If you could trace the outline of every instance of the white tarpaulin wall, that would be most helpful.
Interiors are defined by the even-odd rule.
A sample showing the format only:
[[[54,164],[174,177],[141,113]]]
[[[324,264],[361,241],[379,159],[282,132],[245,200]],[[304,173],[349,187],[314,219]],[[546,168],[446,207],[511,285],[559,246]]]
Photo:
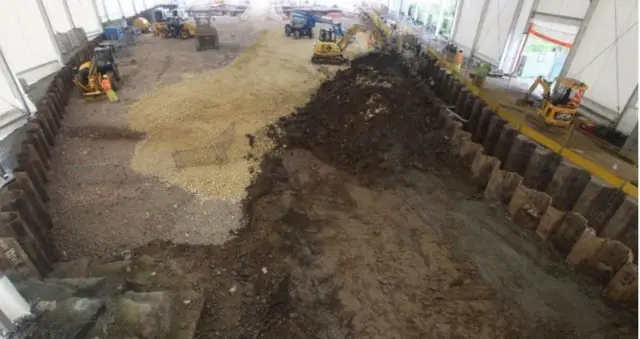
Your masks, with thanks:
[[[43,0],[43,4],[45,8],[52,26],[53,30],[57,33],[63,33],[68,31],[73,28],[70,21],[68,17],[62,0]]]
[[[144,0],[134,0],[134,6],[137,14],[138,13],[139,13],[146,9],[144,5]]]
[[[105,23],[105,22],[109,21],[108,13],[104,3],[104,1],[109,1],[107,0],[95,0],[98,11],[101,21],[101,22]]]
[[[573,43],[580,27],[579,26],[567,25],[559,23],[551,22],[546,22],[542,20],[534,18],[532,21],[532,28],[539,33],[543,35],[551,38],[555,40],[569,44]]]
[[[134,16],[136,14],[134,10],[133,4],[133,0],[120,0],[120,4],[121,4],[124,15],[126,17]]]
[[[590,0],[540,0],[535,11],[541,13],[551,14],[560,17],[574,18],[583,19],[589,6]],[[608,1],[616,1],[614,0],[605,0]]]
[[[119,5],[118,0],[102,0],[107,12],[107,16],[109,20],[117,20],[122,19],[123,15]]]
[[[484,59],[495,63],[499,62],[505,49],[510,30],[518,5],[518,1],[510,0],[486,0],[489,1],[483,23],[479,32],[477,44],[477,54]]]
[[[575,55],[568,67],[567,76],[576,78],[586,83],[589,87],[585,97],[615,112],[621,113],[638,83],[638,0],[600,0],[597,5],[580,41],[574,46]]]
[[[84,29],[85,33],[90,39],[102,32],[102,26],[98,19],[97,15],[95,13],[92,0],[66,0],[74,22],[75,26]]]
[[[36,1],[30,0],[15,1],[11,0],[0,0],[0,4],[6,13],[12,13],[3,17],[4,34],[0,34],[0,45],[3,49],[6,58],[13,72],[26,80],[29,85],[56,71],[60,68],[59,57],[56,46],[50,36]],[[5,29],[11,28],[10,32]]]
[[[459,8],[457,15],[459,18],[456,19],[457,23],[452,39],[454,43],[466,53],[469,53],[473,47],[475,37],[480,21],[485,0],[464,0]]]

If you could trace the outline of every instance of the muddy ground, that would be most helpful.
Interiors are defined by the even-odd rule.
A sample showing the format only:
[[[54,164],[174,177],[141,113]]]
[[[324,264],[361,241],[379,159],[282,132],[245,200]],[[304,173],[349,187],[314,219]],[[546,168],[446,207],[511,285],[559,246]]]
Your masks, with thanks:
[[[174,84],[207,70],[224,67],[233,61],[241,51],[251,44],[260,32],[252,25],[240,22],[238,18],[220,17],[215,23],[220,35],[221,49],[196,52],[193,40],[169,39],[142,35],[138,43],[119,52],[118,60],[123,79],[118,95],[121,102],[87,101],[78,96],[71,98],[55,152],[50,187],[52,199],[50,206],[55,225],[54,236],[60,259],[65,260],[86,256],[100,258],[109,257],[155,240],[168,240],[180,243],[221,243],[229,238],[231,230],[238,227],[241,214],[237,201],[203,201],[181,188],[172,186],[150,176],[140,175],[131,169],[130,163],[136,144],[145,138],[145,134],[128,129],[127,116],[128,106],[154,87]]]
[[[111,138],[124,121],[120,105],[71,103],[66,124],[70,132],[59,142],[52,193],[58,249],[63,257],[92,256],[106,258],[125,248],[135,248],[136,260],[150,257],[162,267],[154,272],[155,281],[144,290],[193,290],[205,295],[206,302],[196,330],[196,338],[614,338],[635,333],[634,317],[627,312],[610,309],[602,303],[596,286],[568,271],[557,256],[506,219],[498,207],[491,207],[476,198],[478,193],[448,153],[448,142],[434,130],[435,122],[428,115],[433,98],[393,59],[363,62],[359,71],[339,73],[336,82],[324,84],[310,103],[274,125],[271,135],[279,146],[263,160],[260,174],[247,191],[244,215],[236,213],[231,217],[244,219],[246,227],[238,230],[237,236],[220,239],[217,246],[176,245],[158,240],[180,242],[196,228],[206,232],[221,226],[220,217],[234,208],[204,205],[184,190],[132,172],[126,165],[136,143],[145,136],[123,131],[122,138]],[[135,62],[127,66],[132,90],[121,90],[124,100],[133,100],[157,81],[179,81],[182,74],[223,65],[235,54],[203,56],[186,49],[186,41],[144,41],[131,49]],[[182,62],[163,63],[174,52]],[[96,123],[108,129],[95,130]],[[159,44],[167,48],[159,53]]]

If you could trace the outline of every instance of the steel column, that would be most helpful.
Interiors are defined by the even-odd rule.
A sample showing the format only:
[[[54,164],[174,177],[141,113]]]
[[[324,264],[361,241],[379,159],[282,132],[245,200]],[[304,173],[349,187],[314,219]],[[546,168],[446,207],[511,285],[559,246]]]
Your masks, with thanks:
[[[97,0],[91,0],[91,4],[93,8],[95,14],[99,24],[102,30],[104,28],[101,16],[100,16],[98,7],[96,1]]]
[[[19,82],[15,75],[11,70],[7,60],[4,55],[4,53],[0,45],[0,71],[4,74],[12,93],[13,93],[14,97],[18,99],[21,103],[23,107],[19,110],[23,112],[27,117],[31,115],[31,110],[24,93],[20,86]]]
[[[74,22],[73,17],[69,8],[67,0],[62,0],[62,3],[66,14],[70,25],[71,25],[72,28],[76,28],[76,26]]]
[[[590,0],[590,4],[573,43],[566,60],[561,71],[560,72],[559,77],[566,77],[569,69],[571,65],[583,38],[586,30],[597,7],[599,3],[599,0]]]
[[[449,42],[452,42],[458,27],[460,18],[460,12],[464,4],[464,0],[458,0],[454,16],[453,24],[451,30],[451,32],[449,38]]]
[[[518,0],[518,1],[511,24],[510,24],[507,36],[503,49],[499,58],[499,67],[500,69],[503,65],[507,56],[507,52],[512,46],[515,32],[518,21],[522,13],[521,13],[524,1],[525,0]]]
[[[483,0],[485,1],[480,15],[480,19],[474,39],[471,50],[470,57],[474,56],[477,50],[478,46],[478,41],[486,18],[486,14],[489,6],[492,0]]]
[[[48,33],[51,41],[53,43],[55,51],[56,51],[57,57],[58,62],[62,65],[63,64],[62,59],[62,54],[58,45],[55,32],[53,28],[45,7],[42,0],[36,0],[36,2]]]

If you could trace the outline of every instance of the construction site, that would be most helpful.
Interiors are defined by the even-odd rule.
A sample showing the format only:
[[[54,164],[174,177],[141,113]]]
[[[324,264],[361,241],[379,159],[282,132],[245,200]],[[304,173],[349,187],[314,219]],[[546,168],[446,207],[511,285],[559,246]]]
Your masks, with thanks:
[[[480,11],[467,1],[455,2],[454,18],[441,6],[434,34],[400,6],[360,3],[352,8],[271,2],[181,4],[147,0],[10,0],[17,21],[37,15],[33,29],[0,40],[0,166],[3,174],[0,195],[0,338],[175,339],[204,338],[512,338],[629,339],[638,337],[638,285],[637,148],[610,146],[607,152],[587,129],[602,123],[587,112],[599,98],[601,84],[573,80],[571,70],[551,80],[538,76],[533,84],[505,88],[504,72],[503,61],[492,64],[476,34],[470,51],[459,41],[477,14],[503,20],[493,0],[485,0]],[[512,33],[543,11],[546,0],[522,1],[511,10],[514,24],[501,26]],[[610,15],[608,2],[591,0],[577,36],[589,35],[589,18]],[[500,60],[514,47],[513,34],[498,37]],[[637,1],[616,0],[616,11],[635,6],[634,33],[637,41]],[[618,122],[637,124],[637,102],[634,122],[622,111]],[[450,19],[450,38],[437,37]],[[633,81],[637,100],[637,64]]]

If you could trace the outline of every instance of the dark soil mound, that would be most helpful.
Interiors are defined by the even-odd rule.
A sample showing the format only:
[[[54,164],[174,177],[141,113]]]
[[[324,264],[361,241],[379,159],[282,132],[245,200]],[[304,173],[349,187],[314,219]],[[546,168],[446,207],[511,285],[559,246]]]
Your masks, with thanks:
[[[316,156],[344,170],[367,177],[397,168],[425,157],[424,150],[428,147],[433,151],[443,139],[434,137],[432,133],[434,129],[433,116],[428,113],[433,103],[433,95],[418,77],[409,76],[409,70],[399,55],[372,53],[353,61],[350,68],[337,73],[335,78],[322,84],[317,92],[305,106],[289,116],[280,119],[272,133],[277,142],[290,148],[302,148],[312,150]]]

